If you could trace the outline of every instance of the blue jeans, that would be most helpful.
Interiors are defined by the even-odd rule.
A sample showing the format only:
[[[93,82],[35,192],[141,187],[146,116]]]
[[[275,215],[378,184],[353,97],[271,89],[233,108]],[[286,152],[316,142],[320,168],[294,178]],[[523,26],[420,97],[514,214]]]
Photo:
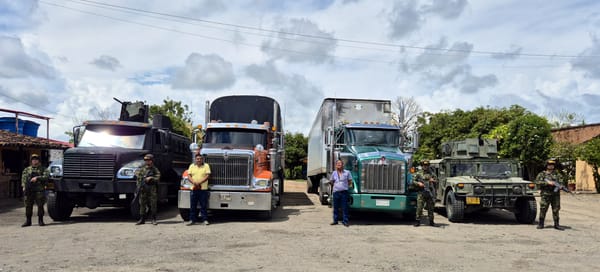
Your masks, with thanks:
[[[342,210],[343,218],[342,220],[343,224],[348,224],[349,220],[348,219],[348,192],[349,191],[345,190],[344,191],[340,191],[336,192],[333,193],[333,222],[338,222],[339,220],[338,211],[341,207]]]
[[[208,220],[207,211],[208,201],[210,192],[206,190],[192,190],[190,196],[190,222],[198,222],[198,215],[197,206],[200,202],[200,206],[201,220],[203,221]]]

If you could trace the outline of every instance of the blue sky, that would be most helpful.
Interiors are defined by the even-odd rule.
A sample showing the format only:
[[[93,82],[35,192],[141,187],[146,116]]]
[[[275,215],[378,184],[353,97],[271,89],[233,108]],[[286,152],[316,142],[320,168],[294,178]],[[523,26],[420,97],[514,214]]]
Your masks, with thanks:
[[[50,132],[52,138],[66,140],[64,133],[82,120],[95,118],[102,110],[117,113],[118,105],[111,97],[123,100],[142,100],[158,105],[167,97],[191,105],[195,124],[204,123],[204,101],[231,94],[257,94],[274,97],[280,102],[285,117],[284,130],[306,134],[324,97],[391,99],[413,97],[424,111],[435,112],[458,109],[469,110],[480,106],[503,107],[518,104],[537,114],[552,117],[561,112],[576,113],[588,123],[600,123],[600,83],[600,1],[499,1],[433,0],[391,1],[346,0],[326,1],[191,0],[169,1],[147,0],[0,0],[0,107],[52,117]]]

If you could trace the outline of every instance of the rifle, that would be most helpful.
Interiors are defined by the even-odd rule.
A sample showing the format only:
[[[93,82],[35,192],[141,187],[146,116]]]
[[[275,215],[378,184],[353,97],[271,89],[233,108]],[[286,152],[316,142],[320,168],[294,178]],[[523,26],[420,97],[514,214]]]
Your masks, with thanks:
[[[146,178],[154,176],[155,174],[154,170],[151,168],[144,176],[141,181],[136,188],[135,193],[135,198],[138,196],[142,189],[143,188],[148,188],[151,184],[146,183],[145,180]]]
[[[553,192],[556,193],[562,190],[563,191],[570,194],[575,194],[571,191],[565,186],[561,184],[557,181],[550,180],[547,178],[546,178],[543,180],[547,182],[549,181],[553,181],[554,183],[554,187]]]
[[[33,193],[32,189],[33,183],[32,185],[31,179],[35,177],[39,177],[41,176],[38,171],[33,172],[33,171],[28,174],[25,184],[24,193],[27,196],[32,194]]]

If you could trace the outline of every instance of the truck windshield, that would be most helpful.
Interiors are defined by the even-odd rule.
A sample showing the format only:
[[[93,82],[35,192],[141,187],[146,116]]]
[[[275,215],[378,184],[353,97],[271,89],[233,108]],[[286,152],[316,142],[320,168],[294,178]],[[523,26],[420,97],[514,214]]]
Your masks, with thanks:
[[[142,149],[144,144],[146,128],[142,128],[122,126],[87,126],[84,131],[78,146],[81,147],[117,147],[133,149]]]
[[[387,130],[365,129],[348,129],[349,145],[370,145],[393,146],[398,146],[399,142],[399,130]]]
[[[509,162],[499,162],[497,163],[487,163],[481,164],[481,167],[479,175],[484,176],[513,176],[514,173],[513,173],[511,165]]]
[[[204,147],[227,147],[225,146],[248,148],[252,149],[259,144],[266,148],[267,146],[267,138],[266,131],[261,130],[239,129],[212,129],[207,131],[205,136],[205,140],[203,144]]]
[[[471,176],[475,174],[476,172],[476,165],[474,164],[453,164],[451,167],[451,171],[450,175],[454,177],[455,176]]]

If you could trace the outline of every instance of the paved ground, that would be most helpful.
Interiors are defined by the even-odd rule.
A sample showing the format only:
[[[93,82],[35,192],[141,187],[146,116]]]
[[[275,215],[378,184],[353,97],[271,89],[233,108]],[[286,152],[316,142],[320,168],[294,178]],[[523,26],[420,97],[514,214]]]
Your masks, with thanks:
[[[504,211],[493,211],[471,215],[462,223],[450,223],[441,214],[436,214],[436,220],[440,227],[412,227],[412,220],[385,214],[354,214],[349,228],[327,225],[331,220],[331,209],[318,203],[317,195],[305,195],[305,183],[289,181],[286,186],[284,206],[276,210],[271,220],[257,219],[258,214],[230,213],[212,215],[210,226],[184,226],[175,206],[163,207],[159,215],[160,225],[135,226],[124,208],[75,209],[72,220],[65,222],[54,222],[46,216],[49,226],[21,228],[24,210],[20,202],[8,200],[0,201],[0,271],[283,271],[555,271],[600,271],[600,194],[582,194],[575,197],[563,195],[562,223],[568,227],[566,231],[556,231],[550,228],[536,230],[534,225],[521,225],[516,223],[512,214]]]

